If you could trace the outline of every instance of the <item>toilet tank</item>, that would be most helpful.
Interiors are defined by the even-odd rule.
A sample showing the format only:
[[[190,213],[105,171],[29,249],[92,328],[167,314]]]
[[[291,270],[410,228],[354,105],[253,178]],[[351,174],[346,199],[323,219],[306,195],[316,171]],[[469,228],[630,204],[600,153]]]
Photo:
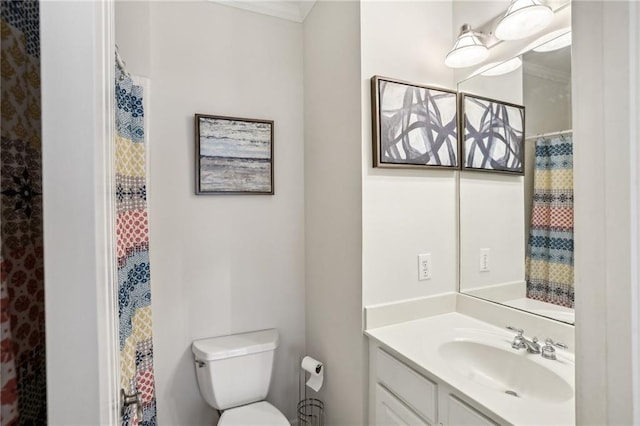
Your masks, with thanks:
[[[209,405],[217,409],[222,410],[266,399],[271,380],[275,350],[278,344],[278,331],[273,329],[204,339],[193,341],[192,350],[195,356],[196,375],[201,395]]]

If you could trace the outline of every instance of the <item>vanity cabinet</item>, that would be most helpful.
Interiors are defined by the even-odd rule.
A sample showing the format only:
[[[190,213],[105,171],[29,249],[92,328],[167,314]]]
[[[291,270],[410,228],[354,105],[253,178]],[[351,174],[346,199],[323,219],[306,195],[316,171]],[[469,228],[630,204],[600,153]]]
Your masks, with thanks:
[[[495,426],[500,424],[479,411],[466,401],[464,397],[445,383],[439,382],[436,378],[428,377],[414,369],[371,342],[370,349],[370,401],[369,424],[373,425],[398,426],[472,426]]]

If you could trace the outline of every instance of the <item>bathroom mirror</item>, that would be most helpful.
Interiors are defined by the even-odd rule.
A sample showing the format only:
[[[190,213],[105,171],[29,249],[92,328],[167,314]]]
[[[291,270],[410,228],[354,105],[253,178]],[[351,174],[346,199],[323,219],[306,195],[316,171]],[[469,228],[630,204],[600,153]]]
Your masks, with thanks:
[[[460,292],[568,323],[574,323],[573,246],[573,205],[571,107],[571,58],[570,33],[568,29],[552,37],[550,41],[459,83],[458,91],[525,106],[524,146],[525,168],[524,176],[501,174],[489,171],[461,171],[459,176],[460,264]]]

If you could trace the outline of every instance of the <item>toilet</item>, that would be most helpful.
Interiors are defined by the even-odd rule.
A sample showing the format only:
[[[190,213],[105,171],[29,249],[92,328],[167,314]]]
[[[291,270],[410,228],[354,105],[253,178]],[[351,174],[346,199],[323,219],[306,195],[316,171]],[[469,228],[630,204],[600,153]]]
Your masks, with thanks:
[[[275,350],[278,345],[278,331],[273,329],[197,340],[192,343],[192,350],[195,356],[195,365],[198,384],[201,395],[210,406],[222,412],[217,426],[251,426],[255,425],[290,426],[289,420],[275,407],[265,400],[271,382]]]

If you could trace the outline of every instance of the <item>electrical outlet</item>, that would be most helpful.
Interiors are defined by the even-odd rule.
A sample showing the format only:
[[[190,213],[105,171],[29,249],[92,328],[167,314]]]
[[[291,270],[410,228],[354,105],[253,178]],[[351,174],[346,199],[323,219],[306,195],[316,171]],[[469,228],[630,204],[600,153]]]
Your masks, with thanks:
[[[488,248],[483,248],[481,249],[480,250],[480,269],[479,267],[480,272],[486,272],[490,271],[490,249]]]
[[[420,281],[425,280],[431,280],[432,270],[431,253],[425,254],[419,254],[418,257],[419,268],[418,273],[418,278]]]

